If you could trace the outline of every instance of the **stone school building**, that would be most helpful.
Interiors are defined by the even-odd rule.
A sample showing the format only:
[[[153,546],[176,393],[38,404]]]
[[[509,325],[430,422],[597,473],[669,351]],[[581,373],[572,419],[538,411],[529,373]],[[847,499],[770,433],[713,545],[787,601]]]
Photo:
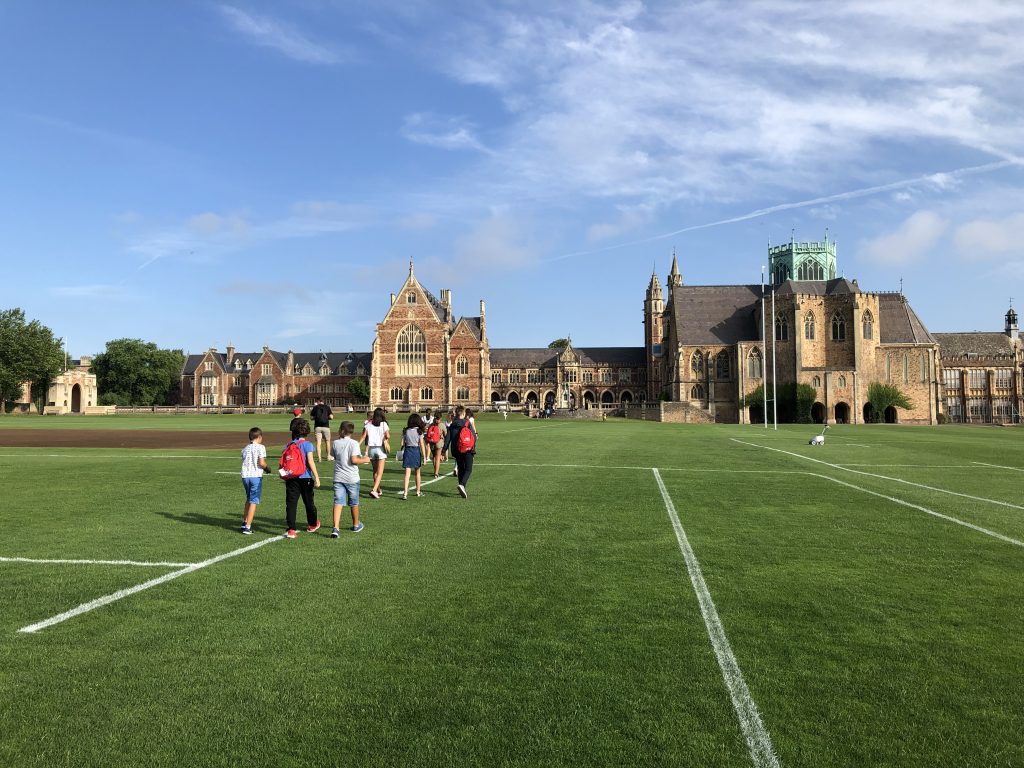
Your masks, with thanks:
[[[863,291],[856,281],[837,275],[836,244],[823,242],[790,242],[769,249],[770,281],[762,293],[762,285],[686,285],[675,255],[664,288],[656,273],[651,276],[644,301],[643,347],[494,348],[488,342],[486,308],[481,299],[478,314],[456,316],[451,290],[442,289],[437,297],[418,281],[412,265],[377,328],[371,352],[240,352],[231,347],[188,356],[182,374],[182,402],[204,407],[310,404],[319,397],[332,406],[361,405],[349,392],[349,383],[358,377],[368,385],[370,404],[390,411],[448,407],[457,403],[481,409],[496,402],[567,409],[622,408],[664,400],[698,412],[702,421],[756,423],[764,417],[760,406],[745,407],[743,399],[766,381],[809,384],[818,394],[811,415],[820,423],[860,423],[873,420],[925,424],[938,423],[941,414],[954,421],[1016,421],[1020,415],[1024,356],[1013,310],[1007,312],[1005,333],[931,334],[901,292]],[[874,414],[866,396],[872,382],[894,384],[910,398],[913,407]]]

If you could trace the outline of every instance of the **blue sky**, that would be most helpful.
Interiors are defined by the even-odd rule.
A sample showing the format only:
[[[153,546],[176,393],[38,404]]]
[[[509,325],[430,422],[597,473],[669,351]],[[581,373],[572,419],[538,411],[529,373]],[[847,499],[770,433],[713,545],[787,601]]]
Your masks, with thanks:
[[[209,348],[365,351],[413,257],[418,278],[435,293],[451,287],[457,314],[475,314],[484,298],[492,346],[540,346],[567,333],[580,345],[642,345],[642,300],[653,267],[664,280],[674,248],[687,284],[757,283],[769,241],[836,239],[841,271],[869,290],[904,290],[930,330],[999,330],[1010,297],[1024,309],[1024,5],[1018,2],[788,2],[377,2],[314,0],[287,2],[8,2],[0,4],[0,188],[0,308],[18,306],[68,340],[73,356],[102,351],[107,340],[133,336],[194,352]]]

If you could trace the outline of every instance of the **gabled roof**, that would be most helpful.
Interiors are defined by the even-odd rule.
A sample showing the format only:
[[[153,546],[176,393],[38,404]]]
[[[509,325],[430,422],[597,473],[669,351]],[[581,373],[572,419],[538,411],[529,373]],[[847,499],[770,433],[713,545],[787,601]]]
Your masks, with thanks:
[[[825,281],[817,281],[788,279],[777,286],[776,295],[790,295],[799,294],[819,296],[857,294],[862,292],[856,283],[845,278],[837,278]]]
[[[944,359],[951,359],[962,358],[968,355],[982,357],[1013,356],[1015,351],[1014,343],[1005,333],[993,332],[958,332],[956,333],[935,333],[934,335],[940,346],[940,356]]]
[[[734,344],[741,341],[752,340],[759,337],[755,320],[757,304],[761,296],[762,286],[756,285],[697,286],[682,286],[674,288],[672,310],[679,343],[686,345],[701,345]]]
[[[456,329],[460,323],[465,323],[468,329],[478,341],[482,341],[482,323],[480,317],[472,317],[462,316],[455,325]]]
[[[372,369],[372,353],[331,353],[309,352],[307,353],[293,353],[294,363],[301,368],[308,363],[316,375],[319,369],[324,358],[331,369],[331,375],[356,375],[357,368],[361,363],[364,369],[364,375],[369,375]],[[246,360],[251,359],[255,366],[258,359],[264,354],[261,350],[257,353],[236,352],[230,362],[226,358],[226,353],[214,353],[227,373],[248,371],[244,366]],[[182,370],[182,375],[189,376],[194,375],[207,353],[196,355],[188,355]],[[285,373],[293,373],[294,369],[290,371],[285,370],[287,362],[287,352],[267,351]],[[234,366],[234,360],[242,361],[242,368],[237,370]]]
[[[490,361],[492,368],[512,368],[519,367],[526,368],[555,366],[557,356],[561,353],[561,349],[539,348],[490,348]]]
[[[932,344],[936,343],[936,339],[925,327],[912,308],[904,295],[896,293],[879,294],[879,342],[884,343],[911,343]]]

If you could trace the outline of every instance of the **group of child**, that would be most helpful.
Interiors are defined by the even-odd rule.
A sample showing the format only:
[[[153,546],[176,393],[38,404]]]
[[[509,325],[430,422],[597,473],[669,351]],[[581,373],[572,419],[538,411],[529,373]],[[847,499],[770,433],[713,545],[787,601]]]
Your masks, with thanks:
[[[458,480],[458,492],[463,499],[468,498],[467,487],[475,456],[476,428],[472,411],[459,405],[445,416],[439,410],[424,417],[416,413],[411,414],[401,436],[401,461],[405,471],[403,491],[398,496],[407,501],[411,476],[415,471],[415,495],[422,496],[422,467],[427,458],[432,461],[435,479],[441,476],[441,463],[451,455],[457,466],[452,473]],[[352,439],[355,429],[353,422],[343,421],[338,429],[338,439],[331,443],[328,458],[334,461],[333,489],[334,495],[332,538],[339,538],[341,511],[346,506],[350,507],[353,533],[361,532],[365,526],[359,519],[360,480],[358,465],[372,464],[373,482],[369,495],[376,500],[382,498],[380,487],[384,466],[390,452],[390,433],[384,410],[378,407],[364,424],[359,440]],[[321,526],[314,498],[314,489],[321,485],[314,452],[319,456],[319,438],[316,446],[306,438],[311,433],[308,419],[297,416],[290,423],[291,439],[282,454],[280,474],[285,483],[286,519],[286,538],[296,538],[296,520],[298,501],[302,499],[307,519],[307,533],[316,532]],[[270,472],[261,428],[253,427],[249,432],[249,444],[242,449],[241,479],[246,496],[241,530],[243,534],[251,534],[254,515],[261,498],[263,474]],[[366,456],[362,454],[360,446],[366,444]]]

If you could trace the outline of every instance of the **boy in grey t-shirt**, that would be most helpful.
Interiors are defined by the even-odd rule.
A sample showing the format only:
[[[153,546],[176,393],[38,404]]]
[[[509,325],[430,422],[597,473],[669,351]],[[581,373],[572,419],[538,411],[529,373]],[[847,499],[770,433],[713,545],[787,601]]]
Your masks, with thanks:
[[[359,478],[358,465],[370,463],[370,458],[361,455],[359,442],[351,438],[355,426],[350,422],[346,421],[341,423],[339,430],[339,439],[333,442],[332,447],[335,464],[333,483],[334,490],[333,525],[332,538],[338,538],[340,534],[339,530],[341,510],[346,504],[350,506],[352,517],[352,532],[359,532],[365,527],[359,520]]]

